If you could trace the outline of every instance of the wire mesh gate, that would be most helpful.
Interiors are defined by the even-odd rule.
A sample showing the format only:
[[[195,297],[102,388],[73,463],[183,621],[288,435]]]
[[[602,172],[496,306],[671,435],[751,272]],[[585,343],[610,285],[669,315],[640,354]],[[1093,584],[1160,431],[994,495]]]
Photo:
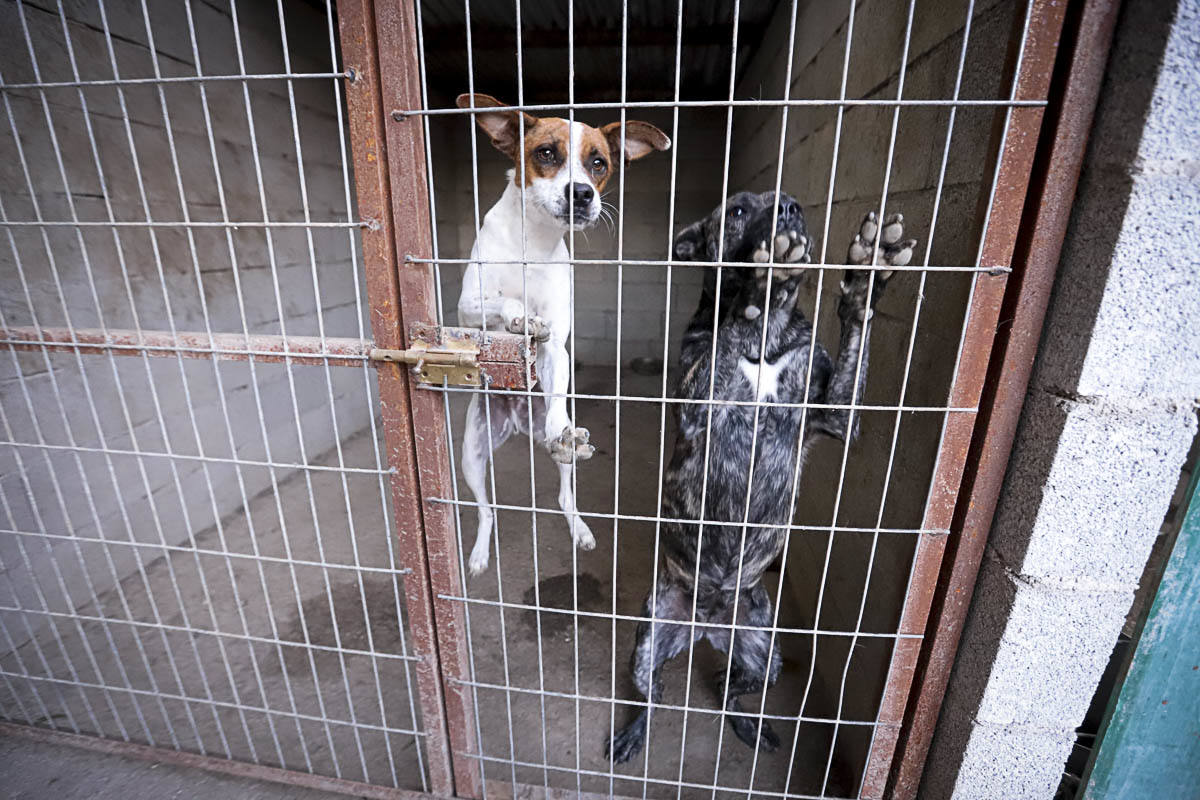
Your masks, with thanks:
[[[1063,12],[1051,4],[968,3],[946,38],[950,96],[905,72],[933,52],[915,1],[897,19],[897,73],[877,86],[858,81],[850,57],[875,7],[849,8],[830,25],[830,92],[804,85],[802,31],[824,16],[818,5],[737,3],[708,15],[730,24],[686,25],[683,3],[648,12],[660,16],[658,37],[626,5],[611,12],[577,11],[528,46],[563,54],[569,76],[553,104],[537,104],[522,49],[530,7],[370,1],[240,6],[189,2],[109,10],[7,5],[1,666],[6,720],[289,769],[272,777],[333,776],[338,789],[373,794],[377,786],[474,797],[556,792],[883,797],[987,363]],[[808,536],[817,606],[770,629],[805,688],[775,705],[764,690],[753,717],[789,725],[784,757],[722,745],[722,710],[692,680],[693,656],[657,704],[646,755],[625,768],[601,759],[601,739],[635,706],[620,670],[653,566],[638,532],[657,544],[660,489],[639,500],[637,476],[662,475],[668,370],[642,385],[618,365],[645,344],[628,339],[636,311],[627,288],[663,284],[649,352],[670,366],[690,270],[671,260],[669,237],[696,210],[679,206],[680,159],[713,148],[718,201],[737,188],[791,190],[784,155],[804,151],[788,136],[788,114],[828,111],[832,165],[811,194],[824,204],[823,245],[867,206],[886,213],[902,114],[943,113],[919,264],[900,271],[911,283],[896,356],[904,376],[892,398],[851,404],[881,419],[880,490],[865,522],[844,521],[849,448],[838,453],[832,510],[826,524],[789,524],[799,550]],[[454,265],[470,261],[446,230],[474,217],[473,234],[489,198],[486,154],[457,137],[471,124],[469,110],[445,108],[437,77],[454,76],[463,92],[487,71],[489,50],[516,56],[510,97],[531,114],[625,117],[659,110],[674,144],[663,205],[670,210],[644,249],[624,225],[642,208],[618,181],[615,257],[582,257],[571,234],[573,356],[589,352],[585,332],[613,324],[616,370],[575,374],[567,398],[584,417],[611,408],[610,453],[579,467],[580,513],[598,532],[591,555],[568,547],[533,447],[489,476],[496,519],[492,572],[467,579],[472,501],[460,495],[456,442],[465,390],[411,385],[405,369],[371,365],[370,347],[401,349],[408,325],[451,323]],[[943,274],[963,278],[945,380],[926,393],[909,388],[925,296]],[[935,421],[916,518],[888,525],[885,509],[906,414]],[[856,114],[879,112],[882,181],[865,204],[837,196]],[[974,169],[983,191],[960,261],[933,248],[945,189]],[[595,14],[615,22],[607,45],[619,52],[616,99],[577,103],[575,51],[603,38]],[[971,86],[972,25],[1003,31],[1012,20],[1008,78],[995,96]],[[843,623],[821,611],[839,540],[860,539],[867,565]],[[724,50],[724,99],[687,99],[684,39]],[[663,48],[674,71],[631,82],[630,42]],[[585,270],[603,272],[612,318],[587,321]],[[769,74],[737,37],[775,37],[786,67]],[[734,139],[735,114],[758,112],[782,117],[778,132]],[[891,573],[899,586],[881,623],[867,605],[873,574]],[[833,659],[832,706],[811,710],[818,656]],[[984,133],[974,158],[955,163],[955,119]],[[779,99],[746,100],[739,72],[779,80]],[[588,508],[588,469],[609,460],[604,500]],[[736,167],[734,151],[777,153],[767,171]],[[471,177],[464,204],[446,186],[447,159]],[[691,114],[718,115],[712,140],[690,140]],[[778,610],[789,573],[803,570],[785,554],[774,590]],[[877,685],[851,671],[856,652],[874,667]],[[465,49],[465,73],[445,61],[449,41]],[[824,254],[810,270],[843,269]]]

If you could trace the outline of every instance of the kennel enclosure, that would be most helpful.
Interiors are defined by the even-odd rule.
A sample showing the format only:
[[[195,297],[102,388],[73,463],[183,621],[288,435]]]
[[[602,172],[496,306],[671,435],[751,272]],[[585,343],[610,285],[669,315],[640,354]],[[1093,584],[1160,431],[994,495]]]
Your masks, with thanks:
[[[344,1],[340,3],[11,3],[4,6],[3,263],[3,452],[0,611],[3,718],[14,723],[252,764],[276,777],[386,796],[407,791],[476,797],[569,791],[625,795],[884,796],[955,503],[1031,169],[1063,11],[1050,3],[753,3],[621,7]],[[787,735],[783,754],[759,754],[722,740],[723,713],[699,673],[719,664],[702,651],[676,665],[643,759],[615,770],[600,757],[601,738],[630,708],[623,664],[650,575],[670,417],[669,370],[700,283],[700,270],[671,260],[670,237],[739,188],[780,188],[800,199],[821,248],[806,312],[826,342],[846,234],[867,209],[901,209],[923,243],[918,260],[897,275],[878,313],[860,443],[817,449],[801,477],[787,555],[771,580],[786,676],[755,707]],[[458,445],[468,393],[530,390],[427,385],[378,352],[414,349],[413,325],[449,327],[475,228],[503,185],[506,163],[479,138],[454,94],[485,90],[539,115],[653,121],[675,145],[613,178],[614,229],[573,234],[573,417],[590,427],[601,452],[576,470],[580,507],[599,543],[590,554],[570,548],[545,457],[525,440],[497,452],[490,478],[497,525],[491,571],[468,579],[462,560],[475,518],[458,482]],[[639,377],[622,366],[637,356],[662,360],[659,374]]]

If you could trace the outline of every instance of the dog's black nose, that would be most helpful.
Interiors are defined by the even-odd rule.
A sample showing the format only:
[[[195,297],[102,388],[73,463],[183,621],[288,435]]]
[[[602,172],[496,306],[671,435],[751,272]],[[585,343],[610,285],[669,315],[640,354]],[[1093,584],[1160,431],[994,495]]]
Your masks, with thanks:
[[[594,196],[594,190],[589,184],[575,182],[565,188],[568,200],[572,201],[577,206],[585,206],[591,203]]]
[[[784,200],[779,205],[779,218],[782,220],[790,220],[799,217],[801,212],[797,202],[790,200]]]

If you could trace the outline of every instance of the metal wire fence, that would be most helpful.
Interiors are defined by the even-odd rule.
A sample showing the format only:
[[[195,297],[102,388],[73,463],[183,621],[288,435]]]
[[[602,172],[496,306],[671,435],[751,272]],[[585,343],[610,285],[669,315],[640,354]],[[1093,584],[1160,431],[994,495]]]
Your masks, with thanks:
[[[0,343],[8,352],[0,380],[0,716],[10,722],[281,768],[277,780],[329,775],[342,792],[382,787],[463,796],[883,797],[974,419],[1044,98],[1024,80],[1052,63],[1054,14],[1045,3],[843,3],[613,4],[415,0],[247,3],[199,0],[76,7],[17,1],[0,8],[1,162]],[[903,212],[920,245],[910,265],[869,264],[868,305],[881,269],[897,272],[874,320],[870,384],[847,403],[765,399],[759,369],[751,400],[723,399],[714,376],[701,399],[674,397],[678,343],[706,272],[718,287],[749,265],[728,259],[723,235],[712,261],[679,261],[673,235],[740,189],[794,193],[816,239],[803,308],[818,339],[836,342],[840,247],[865,213]],[[565,231],[566,260],[529,257],[525,161],[516,162],[521,253],[482,257],[469,249],[501,184],[499,155],[478,148],[474,108],[451,107],[454,93],[505,90],[515,110],[574,122],[652,117],[672,139],[671,150],[616,174],[609,186],[611,230]],[[560,389],[425,386],[371,357],[373,347],[404,347],[410,323],[457,325],[456,298],[484,290],[457,277],[468,264],[519,271],[525,307],[543,266],[566,269],[569,377]],[[686,406],[752,412],[746,501],[738,519],[680,518],[663,507],[676,413]],[[733,657],[694,646],[667,671],[664,697],[640,700],[623,666],[639,624],[676,621],[698,636],[767,634],[766,660],[784,654],[780,683],[755,689],[744,712],[726,709]],[[664,525],[736,526],[742,534],[729,622],[705,619],[694,589],[683,621],[656,608]],[[818,411],[845,411],[864,436],[815,448],[786,478],[786,521],[751,520],[761,418],[783,408],[801,412],[799,449]],[[596,457],[553,471],[534,438],[496,451],[496,421],[516,407],[533,430],[536,403],[563,398],[572,420],[592,428]],[[768,625],[746,623],[741,561],[749,528],[779,529],[783,553],[763,581],[775,604]],[[616,766],[602,752],[627,715],[648,707],[651,735],[635,760]],[[460,476],[468,404],[481,409],[490,456],[482,476]],[[778,752],[749,748],[723,734],[732,714],[780,730]],[[472,522],[483,518],[490,569],[471,577]],[[704,436],[700,510],[721,458]],[[581,551],[564,532],[590,524],[597,549]],[[688,61],[710,63],[708,83],[697,87]],[[647,376],[627,368],[634,356],[658,362]],[[852,366],[855,386],[867,367],[861,351]]]

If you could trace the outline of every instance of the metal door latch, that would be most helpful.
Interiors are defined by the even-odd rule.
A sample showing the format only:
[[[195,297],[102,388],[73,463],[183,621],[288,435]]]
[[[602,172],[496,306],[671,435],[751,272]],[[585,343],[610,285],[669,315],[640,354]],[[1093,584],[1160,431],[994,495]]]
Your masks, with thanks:
[[[371,348],[368,355],[373,361],[391,362],[412,365],[412,372],[418,383],[439,386],[445,383],[452,386],[481,387],[527,390],[536,382],[535,361],[535,344],[524,336],[507,332],[483,331],[472,328],[445,327],[424,323],[414,323],[409,327],[409,349]]]
[[[439,331],[441,341],[437,343],[413,337],[410,348],[404,350],[373,348],[369,354],[371,360],[393,362],[413,365],[412,373],[420,383],[442,385],[444,380],[448,385],[478,387],[482,385],[480,368],[478,358],[480,347],[471,337],[454,335],[454,329],[443,329]]]

